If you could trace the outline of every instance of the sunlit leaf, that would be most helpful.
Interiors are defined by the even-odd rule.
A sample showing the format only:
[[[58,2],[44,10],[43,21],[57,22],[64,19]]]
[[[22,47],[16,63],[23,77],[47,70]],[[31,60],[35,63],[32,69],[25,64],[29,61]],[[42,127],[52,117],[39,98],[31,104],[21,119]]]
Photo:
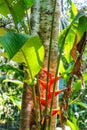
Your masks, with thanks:
[[[70,115],[70,120],[71,118],[72,122],[74,125],[76,129],[77,130],[79,130],[77,122],[77,118],[75,117],[74,113]]]
[[[64,55],[68,62],[71,60],[70,52],[73,46],[75,40],[77,28],[78,24],[73,24],[73,25],[70,30],[66,37],[66,40],[64,46]]]
[[[71,121],[67,119],[67,122],[66,122],[69,127],[70,125],[71,130],[77,130],[74,124],[74,123],[71,122]]]
[[[15,23],[16,24],[21,21],[25,14],[25,10],[24,6],[23,1],[19,0],[21,1],[17,0],[19,1],[8,0],[8,1],[1,0],[0,5],[0,13],[5,16],[8,16],[6,15],[11,14]]]
[[[74,2],[71,2],[71,13],[70,11],[71,15],[71,20],[76,16],[78,12],[76,6]]]
[[[19,50],[28,39],[30,37],[28,35],[24,35],[20,33],[16,33],[18,34],[12,32],[8,32],[7,34],[2,37],[0,37],[0,40],[8,55],[10,59],[18,52],[16,51],[20,51]]]
[[[79,32],[76,31],[79,30],[80,26],[81,25],[83,29],[84,27],[86,32],[86,27],[85,29],[86,23],[86,22],[85,23],[85,27],[84,25],[79,24],[79,20],[80,22],[82,18],[82,16],[85,17],[85,16],[87,13],[87,12],[80,12],[82,13],[78,13],[69,26],[61,32],[58,40],[58,43],[60,47],[64,44],[64,55],[68,63],[72,60],[70,54],[71,50],[73,47],[73,46],[75,39],[76,35],[78,35],[77,38],[78,36],[77,40],[77,44],[76,42],[77,45],[80,39],[81,40],[82,37],[80,36],[83,36],[84,33],[84,28],[83,30],[81,33],[81,35],[78,34],[81,32],[77,31]],[[84,18],[84,22],[85,21],[86,21],[85,19],[87,18]]]
[[[0,36],[2,36],[6,34],[7,32],[7,30],[5,28],[1,27],[0,30]]]
[[[79,42],[83,36],[84,34],[87,30],[87,16],[82,16],[79,20],[79,22],[77,30],[77,43],[79,43]]]
[[[0,13],[5,16],[8,16],[6,15],[10,13],[8,8],[5,2],[3,1],[5,0],[0,0]]]
[[[18,34],[11,32],[8,33],[4,36],[0,38],[0,40],[8,55],[10,59],[11,59],[11,58],[17,62],[21,63],[23,62],[28,66],[31,71],[32,75],[32,77],[36,75],[39,71],[42,65],[44,57],[44,48],[39,37],[37,35],[35,36],[31,36],[23,34],[17,33]]]

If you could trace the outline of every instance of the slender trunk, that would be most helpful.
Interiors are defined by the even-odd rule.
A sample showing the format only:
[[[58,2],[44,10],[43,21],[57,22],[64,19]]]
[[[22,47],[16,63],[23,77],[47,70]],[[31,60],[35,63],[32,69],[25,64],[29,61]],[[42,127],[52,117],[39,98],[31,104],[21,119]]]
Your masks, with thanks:
[[[32,99],[32,97],[29,93],[29,87],[25,82],[24,85],[23,92],[22,103],[22,107],[20,121],[20,130],[29,130],[29,126],[30,118],[29,119],[32,108],[33,104],[32,106],[33,103],[31,99]],[[30,102],[31,102],[31,103],[30,104]]]
[[[54,0],[35,0],[35,4],[32,9],[31,18],[32,27],[31,25],[32,33],[38,33],[45,47],[45,57],[43,65],[44,70],[45,69],[47,69],[48,62],[49,46],[50,40],[50,36],[52,21],[53,8],[54,4]],[[60,17],[60,5],[61,1],[59,0],[57,0],[56,8],[55,13],[54,24],[52,40],[52,44],[51,57],[50,66],[50,70],[54,75],[55,73],[57,62],[58,53],[58,49],[57,45],[58,43],[57,41],[59,33]],[[53,116],[52,119],[51,126],[51,130],[55,130],[56,128],[56,116]],[[45,80],[47,79],[43,76],[43,72],[40,72],[40,76],[39,74],[40,79]],[[55,98],[53,108],[57,108],[57,98]],[[40,88],[41,96],[42,97],[44,97],[44,92],[42,88]]]
[[[32,124],[31,125],[32,120],[34,120],[32,116],[32,112],[34,115],[33,110],[34,106],[33,99],[31,91],[31,87],[28,83],[24,82],[23,92],[22,97],[22,104],[20,116],[20,130],[30,130],[30,128]],[[27,79],[26,72],[25,73],[24,79],[26,80]]]

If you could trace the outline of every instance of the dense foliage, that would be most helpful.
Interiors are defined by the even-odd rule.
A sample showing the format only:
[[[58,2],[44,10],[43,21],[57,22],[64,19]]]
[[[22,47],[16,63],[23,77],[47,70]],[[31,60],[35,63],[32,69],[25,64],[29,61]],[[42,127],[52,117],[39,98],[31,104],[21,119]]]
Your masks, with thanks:
[[[7,129],[15,130],[19,129],[19,118],[21,106],[22,91],[23,87],[24,77],[24,67],[27,72],[29,76],[27,79],[27,82],[30,83],[38,73],[41,69],[44,58],[44,48],[40,39],[39,36],[35,35],[30,35],[29,16],[28,17],[30,7],[32,6],[34,1],[32,0],[29,1],[27,0],[22,1],[21,5],[19,0],[16,4],[15,1],[11,2],[11,8],[7,8],[10,4],[10,0],[5,0],[5,4],[3,0],[0,3],[0,14],[1,12],[0,19],[0,74],[0,123],[2,130],[4,130],[4,126]],[[59,61],[59,72],[62,77],[59,83],[61,83],[59,85],[60,89],[67,87],[69,91],[64,93],[59,96],[60,107],[64,110],[65,114],[64,112],[62,116],[61,115],[63,123],[65,120],[65,124],[70,126],[72,130],[86,130],[87,128],[87,118],[86,120],[87,114],[87,71],[87,47],[86,43],[87,37],[86,30],[87,32],[87,14],[84,10],[80,12],[77,9],[74,3],[70,1],[67,2],[70,6],[68,12],[65,8],[65,13],[67,13],[67,18],[64,17],[61,21],[61,31],[60,35],[58,39]],[[59,120],[59,115],[58,114],[57,124],[59,127],[61,120],[60,118]],[[6,16],[9,12],[11,15]],[[44,102],[42,100],[41,104],[43,105]],[[67,103],[67,102],[69,98],[69,102],[67,106]],[[67,22],[67,19],[69,20],[71,21]],[[9,61],[8,58],[12,60]],[[51,97],[52,100],[52,94],[50,97]],[[65,101],[64,103],[62,102]]]

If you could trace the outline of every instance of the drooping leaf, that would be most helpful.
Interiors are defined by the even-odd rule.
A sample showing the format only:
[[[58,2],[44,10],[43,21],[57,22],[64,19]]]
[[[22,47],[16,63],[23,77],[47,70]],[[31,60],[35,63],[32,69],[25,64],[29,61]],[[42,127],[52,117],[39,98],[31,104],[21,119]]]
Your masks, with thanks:
[[[11,59],[11,58],[17,62],[22,63],[20,62],[24,62],[30,69],[32,74],[32,78],[33,77],[37,74],[40,69],[41,68],[44,57],[44,48],[41,42],[41,41],[38,36],[31,36],[18,33],[17,34],[12,32],[7,33],[5,36],[4,36],[0,38],[0,40],[8,55],[10,59]]]
[[[73,46],[75,40],[77,28],[78,26],[77,22],[75,25],[74,23],[66,37],[66,39],[64,47],[64,53],[65,57],[69,63],[71,59],[70,52]]]
[[[9,5],[11,9],[10,11],[11,15],[12,13],[13,19],[14,20],[16,24],[21,21],[25,14],[25,9],[23,3],[22,1],[21,3],[21,0],[16,1],[16,2],[12,0],[8,0]]]
[[[77,27],[77,43],[79,43],[79,42],[82,38],[84,34],[87,30],[87,16],[85,15],[83,16],[79,19],[78,29]]]
[[[5,2],[3,1],[5,0],[0,0],[0,13],[5,16],[8,16],[6,15],[10,13],[8,8]]]
[[[6,15],[11,14],[15,23],[16,24],[21,21],[25,14],[25,10],[24,5],[22,0],[15,1],[11,0],[5,1],[6,0],[2,0],[0,3],[0,13],[5,16],[8,16]]]
[[[87,12],[82,12],[78,13],[69,26],[63,30],[60,34],[59,38],[58,39],[58,43],[60,47],[64,44],[64,55],[68,63],[70,62],[71,58],[70,54],[71,50],[73,47],[75,40],[77,34],[77,43],[76,43],[77,45],[80,39],[81,41],[81,37],[82,39],[81,35],[78,35],[77,29],[78,31],[80,27],[79,24],[79,19],[81,18],[82,20],[82,16],[85,17],[85,16],[87,13]],[[84,35],[84,31],[82,31],[82,35],[83,36]],[[84,26],[83,24],[82,26]],[[85,25],[86,27],[86,24]]]
[[[19,50],[28,39],[29,37],[29,35],[25,35],[20,33],[16,33],[18,34],[11,32],[7,32],[9,33],[5,33],[7,34],[2,37],[0,37],[0,40],[9,57],[11,59]]]
[[[70,10],[71,15],[71,19],[69,20],[71,20],[76,16],[78,12],[76,6],[74,2],[71,2],[71,12]]]
[[[13,58],[13,60],[17,61],[18,62],[23,62],[28,64],[26,65],[29,65],[32,75],[33,76],[34,76],[38,73],[41,68],[44,58],[44,48],[41,42],[41,41],[38,36],[33,36],[28,40],[27,40],[25,44],[23,46],[20,51],[19,50]],[[26,60],[25,58],[26,56]]]

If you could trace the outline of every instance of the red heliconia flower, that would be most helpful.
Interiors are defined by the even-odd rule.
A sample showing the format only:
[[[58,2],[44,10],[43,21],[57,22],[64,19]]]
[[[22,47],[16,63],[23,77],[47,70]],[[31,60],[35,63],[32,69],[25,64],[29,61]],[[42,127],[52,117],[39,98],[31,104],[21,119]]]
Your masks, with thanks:
[[[54,84],[55,79],[56,81],[61,80],[59,79],[63,76],[59,76],[55,78],[57,79],[54,78],[52,73],[50,71],[48,74],[48,71],[43,69],[42,70],[45,74],[49,76],[48,89],[48,104],[47,104],[49,108],[51,102],[53,91],[52,93],[52,88]],[[44,106],[45,108],[46,104],[46,99],[41,97],[40,100],[38,96],[36,96],[36,98],[38,101],[39,99],[42,106],[43,104],[42,108]],[[40,85],[46,90],[47,83],[44,81],[40,79],[38,80]],[[66,89],[57,90],[54,92],[54,96],[56,96],[62,92],[63,92],[67,89],[65,88]],[[54,115],[61,112],[60,111],[59,109],[53,109],[52,111],[52,115]],[[43,95],[44,97],[47,95]]]
[[[47,75],[49,75],[50,80],[53,76],[52,73],[49,72],[49,74],[47,70],[43,69],[41,70]]]
[[[54,82],[55,78],[51,78],[49,84],[48,83],[48,88],[51,89],[53,84],[54,84]],[[46,89],[46,82],[39,79],[40,80],[38,80],[41,86],[45,89]],[[62,76],[58,76],[56,79],[57,82],[61,77]]]
[[[53,109],[52,112],[52,116],[56,114],[59,114],[60,113],[60,109]]]
[[[46,82],[39,79],[40,80],[38,80],[41,86],[45,89],[46,89]]]
[[[40,103],[44,106],[46,106],[46,99],[44,98],[40,98]],[[48,100],[48,105],[50,105],[50,101],[52,100]],[[36,99],[39,100],[39,98],[40,97],[36,96]]]
[[[55,96],[56,96],[62,92],[63,92],[68,88],[63,88],[65,89],[57,90],[54,92],[54,97]],[[48,99],[51,99],[52,98],[52,94],[53,92],[50,91],[48,94]]]

